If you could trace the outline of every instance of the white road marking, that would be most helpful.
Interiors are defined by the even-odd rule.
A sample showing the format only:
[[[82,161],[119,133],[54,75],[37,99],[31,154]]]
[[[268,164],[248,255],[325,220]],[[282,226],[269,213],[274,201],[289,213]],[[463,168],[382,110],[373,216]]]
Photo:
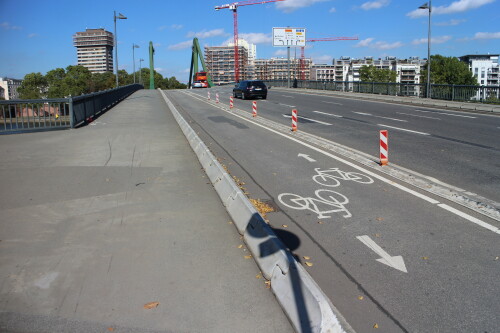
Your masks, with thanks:
[[[294,98],[296,98],[294,96],[286,95],[282,95],[283,97]]]
[[[303,157],[305,159],[310,162],[315,162],[317,161],[313,159],[306,154],[299,153],[297,156],[299,157]]]
[[[325,115],[334,117],[343,118],[343,116],[332,114],[324,112],[318,111],[311,111],[313,112]]]
[[[391,267],[401,271],[407,273],[407,270],[403,260],[402,256],[391,256],[377,244],[367,235],[355,237],[381,257],[378,261]]]
[[[446,204],[438,204],[438,206],[453,213],[466,219],[485,228],[494,232],[498,234],[500,234],[500,229],[494,226],[480,220],[468,214],[462,212]]]
[[[311,121],[317,123],[330,126],[331,125],[333,124],[328,123],[313,119],[300,116],[296,117],[299,119],[303,119]],[[283,114],[283,117],[290,118],[292,117],[289,115],[288,115]]]
[[[420,110],[413,110],[417,112],[431,113],[445,115],[453,116],[457,117],[468,118],[476,119],[478,117],[473,116],[461,115],[448,113],[432,111]]]
[[[340,105],[344,105],[343,104],[335,102],[323,101],[322,102],[330,104]]]
[[[365,168],[357,165],[347,160],[309,144],[286,134],[270,128],[264,125],[255,122],[251,119],[224,109],[220,108],[223,111],[249,123],[262,128],[282,137],[311,149],[340,162],[381,181],[430,203],[436,205],[440,204],[440,202],[424,194],[415,191],[407,187],[388,179]],[[476,224],[496,233],[500,233],[497,228],[489,224],[444,204],[441,204],[441,207],[456,215],[467,219],[472,222],[472,219],[482,223],[476,223]],[[207,103],[205,99],[201,97],[200,101]],[[464,217],[466,216],[471,218],[471,219]]]
[[[428,133],[420,132],[406,129],[390,126],[382,124],[377,124],[378,126],[390,128],[400,130],[402,131],[409,132],[422,135],[431,135]]]
[[[360,112],[351,111],[354,113],[362,115],[371,116],[378,118],[387,119],[402,122],[408,122],[407,120],[403,120],[394,118],[379,116],[368,113]]]
[[[438,120],[442,120],[439,118],[432,117],[422,116],[406,113],[403,113],[399,112],[397,114],[407,115],[410,116],[422,118],[433,119]]]
[[[295,108],[295,106],[281,103],[277,103],[280,105],[287,106],[288,107]]]

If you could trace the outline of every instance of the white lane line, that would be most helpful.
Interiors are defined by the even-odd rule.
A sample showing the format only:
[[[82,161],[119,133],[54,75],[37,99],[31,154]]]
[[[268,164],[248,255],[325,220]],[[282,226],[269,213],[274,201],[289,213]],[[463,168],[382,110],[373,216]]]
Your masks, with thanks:
[[[462,115],[446,113],[442,112],[431,111],[421,110],[413,110],[416,112],[432,113],[437,114],[453,116],[457,117],[468,118],[476,119],[478,117],[472,116]]]
[[[408,122],[407,120],[403,120],[395,118],[386,117],[374,115],[369,113],[359,112],[351,111],[354,113],[362,115],[371,116],[378,118],[387,119],[395,121],[404,122]]]
[[[318,111],[311,111],[313,112],[325,115],[339,118],[343,118],[343,116],[339,115],[337,115],[329,113]]]
[[[286,95],[282,95],[283,97],[294,98],[296,98],[294,96]]]
[[[321,101],[324,103],[332,104],[339,105],[343,105],[343,104],[335,102],[325,101]]]
[[[468,214],[462,212],[446,204],[438,204],[438,206],[453,213],[462,217],[472,222],[481,226],[498,234],[500,234],[500,229],[494,226],[480,220]]]
[[[332,124],[320,121],[313,119],[300,116],[296,117],[300,120],[300,119],[304,119],[309,121],[321,124],[329,126],[332,125]],[[288,115],[283,114],[283,117],[290,118],[292,117],[289,115]]]
[[[406,113],[397,112],[397,114],[406,115],[415,117],[424,118],[430,119],[441,120],[440,118],[431,117],[423,116],[416,115],[412,114]]]
[[[295,106],[281,103],[279,103],[277,104],[285,106],[295,108]]]
[[[390,128],[395,129],[412,133],[423,135],[431,135],[428,133],[420,132],[406,129],[390,126],[382,124],[377,124],[378,126]]]
[[[255,122],[251,119],[223,109],[220,109],[225,112],[254,125],[262,128],[303,146],[329,157],[377,179],[389,185],[390,185],[430,203],[436,205],[440,204],[440,202],[424,194],[422,194],[386,178],[367,169],[326,151],[323,150],[300,140],[289,136],[289,135],[270,128],[266,126]],[[446,209],[451,213],[461,217],[469,216],[473,219],[482,223],[475,223],[491,231],[498,230],[498,228],[453,208],[447,205],[443,204],[445,207],[440,208],[450,207],[452,209]],[[200,101],[207,103],[204,99],[200,98]],[[455,211],[459,212],[461,214],[456,214]],[[468,220],[472,222],[469,218]]]

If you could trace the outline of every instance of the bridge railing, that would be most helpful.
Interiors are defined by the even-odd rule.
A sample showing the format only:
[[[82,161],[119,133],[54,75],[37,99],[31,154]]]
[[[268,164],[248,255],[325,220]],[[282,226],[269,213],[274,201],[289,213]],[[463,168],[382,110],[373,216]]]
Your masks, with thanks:
[[[23,100],[16,100],[0,101],[0,133],[6,133],[47,130],[55,129],[74,128],[89,122],[96,117],[109,109],[134,92],[144,87],[138,84],[133,84],[117,88],[99,92],[74,97],[55,99]]]
[[[297,83],[297,88],[324,90],[385,95],[423,98],[427,96],[427,89],[426,84],[396,83],[363,82],[359,81],[305,81],[299,80]],[[500,86],[480,86],[458,85],[451,85],[431,84],[431,99],[447,100],[461,102],[470,102],[494,104],[500,104]],[[284,87],[288,86],[288,80],[265,80],[264,82],[269,86]],[[293,86],[293,80],[290,84]]]

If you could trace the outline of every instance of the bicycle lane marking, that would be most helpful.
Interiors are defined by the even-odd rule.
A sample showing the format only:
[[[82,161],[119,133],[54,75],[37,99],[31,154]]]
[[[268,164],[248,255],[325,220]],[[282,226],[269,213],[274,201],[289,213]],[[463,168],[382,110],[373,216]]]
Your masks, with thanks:
[[[282,133],[258,123],[241,115],[232,112],[219,107],[223,111],[234,116],[281,136],[320,153],[371,176],[383,182],[399,189],[421,199],[448,211],[469,221],[495,233],[500,235],[500,229],[494,226],[476,218],[466,213],[457,210],[449,210],[443,207],[439,201],[411,189],[364,168],[335,155],[295,138],[289,136],[288,134]],[[456,213],[460,212],[460,214]]]

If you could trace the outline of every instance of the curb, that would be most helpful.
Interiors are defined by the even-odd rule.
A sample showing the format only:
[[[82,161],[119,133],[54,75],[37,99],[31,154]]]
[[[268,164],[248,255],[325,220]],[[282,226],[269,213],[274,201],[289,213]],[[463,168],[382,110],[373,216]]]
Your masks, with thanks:
[[[307,272],[286,249],[284,245],[277,237],[230,176],[220,164],[212,153],[180,114],[172,103],[160,89],[158,89],[187,139],[232,219],[239,233],[243,235],[243,238],[265,278],[271,281],[271,288],[283,310],[297,332],[320,332],[337,333],[354,332],[349,325]]]

